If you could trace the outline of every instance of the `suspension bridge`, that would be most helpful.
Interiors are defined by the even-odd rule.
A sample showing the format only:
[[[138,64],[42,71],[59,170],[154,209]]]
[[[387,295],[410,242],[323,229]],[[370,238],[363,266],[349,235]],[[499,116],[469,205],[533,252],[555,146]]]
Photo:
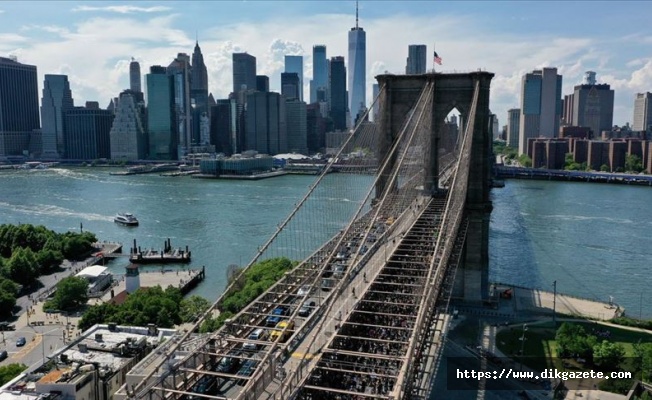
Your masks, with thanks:
[[[198,336],[194,333],[205,319],[211,317],[222,300],[222,295],[187,334],[157,350],[161,359],[143,366],[136,381],[127,381],[127,399],[427,399],[431,391],[449,321],[448,302],[452,296],[481,303],[488,293],[488,233],[491,204],[489,197],[492,141],[489,132],[489,94],[492,73],[480,71],[471,73],[408,75],[382,75],[377,77],[381,89],[377,99],[380,114],[376,126],[360,123],[272,236],[259,250],[248,266],[268,258],[287,257],[300,263],[213,334]],[[444,120],[453,108],[461,112],[459,130],[450,130]],[[342,173],[355,176],[345,185],[336,185]],[[377,174],[360,173],[361,164],[367,170],[372,160]],[[358,150],[359,157],[347,157],[345,151]],[[349,222],[344,227],[333,222],[343,217]],[[237,290],[237,277],[225,292]]]

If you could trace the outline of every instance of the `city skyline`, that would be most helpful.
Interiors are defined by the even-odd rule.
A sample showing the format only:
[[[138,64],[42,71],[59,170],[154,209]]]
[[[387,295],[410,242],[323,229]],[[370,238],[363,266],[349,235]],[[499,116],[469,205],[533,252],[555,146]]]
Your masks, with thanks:
[[[74,98],[80,102],[95,100],[103,107],[129,85],[129,64],[134,56],[145,72],[153,65],[166,65],[180,52],[191,53],[197,38],[202,47],[208,71],[209,90],[217,99],[226,97],[232,87],[231,53],[246,52],[258,59],[258,74],[270,76],[270,89],[280,92],[280,73],[284,70],[284,55],[304,55],[303,95],[309,97],[309,82],[312,77],[312,45],[326,44],[328,57],[347,56],[347,34],[355,22],[355,1],[325,2],[141,2],[130,5],[107,2],[59,2],[34,4],[11,1],[0,3],[0,56],[16,55],[20,62],[38,66],[40,92],[45,74],[68,74]],[[608,83],[615,92],[614,124],[632,123],[635,94],[652,90],[652,58],[645,52],[652,39],[638,31],[652,5],[642,2],[564,3],[564,13],[557,6],[541,7],[541,3],[483,2],[384,2],[360,1],[360,23],[367,33],[367,57],[366,80],[367,104],[371,103],[371,86],[380,72],[403,73],[409,44],[426,43],[430,55],[435,42],[437,52],[446,61],[436,70],[446,72],[482,69],[497,74],[492,83],[491,109],[504,125],[508,109],[518,107],[521,77],[527,72],[544,67],[556,67],[563,78],[562,94],[570,94],[588,69],[598,72],[598,83]],[[626,18],[616,33],[603,27]],[[428,58],[428,70],[433,61]]]

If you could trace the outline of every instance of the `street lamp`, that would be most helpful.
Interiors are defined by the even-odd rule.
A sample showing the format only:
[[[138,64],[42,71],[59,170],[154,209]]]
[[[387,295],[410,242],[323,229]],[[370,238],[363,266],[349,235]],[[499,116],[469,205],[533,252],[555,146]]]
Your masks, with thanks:
[[[524,346],[526,338],[525,337],[525,333],[528,329],[527,323],[526,325],[524,322],[522,329],[522,335],[520,339],[521,341],[521,349],[520,353],[521,357],[521,372],[523,368],[524,349]]]

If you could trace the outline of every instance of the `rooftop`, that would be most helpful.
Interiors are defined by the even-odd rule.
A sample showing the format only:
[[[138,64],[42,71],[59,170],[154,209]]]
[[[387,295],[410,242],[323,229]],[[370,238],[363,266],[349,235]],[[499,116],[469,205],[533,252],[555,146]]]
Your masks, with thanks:
[[[7,400],[36,399],[44,393],[38,393],[40,385],[45,390],[52,390],[52,385],[63,384],[73,384],[88,372],[96,369],[100,370],[100,375],[105,374],[110,376],[130,365],[134,357],[138,356],[148,347],[153,348],[174,335],[177,331],[170,329],[159,329],[154,326],[146,327],[139,327],[108,325],[95,325],[83,333],[80,338],[54,353],[46,364],[32,367],[15,379],[0,388],[0,400]]]
[[[85,268],[75,275],[79,277],[84,276],[97,277],[99,276],[108,270],[108,268],[103,266],[98,265],[94,265]]]

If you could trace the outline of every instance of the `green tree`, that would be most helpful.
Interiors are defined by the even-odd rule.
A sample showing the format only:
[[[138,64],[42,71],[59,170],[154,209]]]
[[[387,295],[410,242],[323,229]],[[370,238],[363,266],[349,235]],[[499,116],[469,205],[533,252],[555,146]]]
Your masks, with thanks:
[[[8,260],[6,268],[8,272],[8,276],[14,281],[27,286],[33,284],[37,277],[39,272],[39,267],[34,252],[28,248],[16,248],[13,252],[11,258]]]
[[[181,301],[180,310],[180,317],[183,322],[190,322],[194,321],[197,317],[204,313],[210,306],[210,302],[204,298],[197,295],[193,295],[188,298]]]
[[[518,157],[518,161],[521,166],[528,168],[532,167],[532,159],[525,154],[523,154]]]
[[[578,164],[574,162],[574,158],[573,153],[566,153],[565,156],[565,168],[566,170],[570,170],[571,168],[569,167],[573,164]]]
[[[111,303],[101,303],[103,304],[94,305],[87,308],[79,322],[79,327],[81,330],[85,330],[96,324],[114,322],[118,323],[119,321],[113,319],[118,308],[119,307]]]
[[[19,285],[12,281],[11,280],[0,277],[0,292],[4,293],[8,293],[13,295],[15,296],[18,294],[19,290]]]
[[[81,277],[71,276],[62,279],[57,285],[57,289],[51,303],[52,308],[60,310],[69,310],[74,309],[84,304],[88,301],[88,283],[86,279]]]
[[[643,166],[642,161],[640,157],[634,154],[631,154],[626,156],[625,165],[625,170],[628,172],[633,172],[638,173],[644,170]]]
[[[613,343],[603,339],[602,343],[596,344],[593,348],[593,361],[597,366],[611,370],[617,369],[620,364],[624,359],[625,355],[625,349],[620,343]]]
[[[13,308],[15,307],[17,301],[15,295],[4,291],[0,291],[0,317],[4,318],[8,317],[12,315]]]
[[[564,322],[556,332],[557,350],[559,357],[580,357],[589,360],[593,357],[593,347],[597,342],[596,336],[588,335],[583,327],[580,325]]]
[[[0,317],[7,317],[12,315],[12,311],[16,304],[16,297],[18,293],[19,286],[11,280],[0,277]]]
[[[610,170],[609,166],[607,164],[603,164],[602,166],[601,164],[600,171],[603,172],[609,172]]]
[[[44,249],[36,252],[36,259],[38,264],[40,268],[41,273],[45,273],[49,272],[58,267],[62,264],[64,258],[61,252],[53,250],[48,249]]]
[[[217,318],[213,318],[209,317],[210,318],[205,319],[199,329],[200,333],[204,333],[213,332],[219,329],[223,325],[225,321],[233,316],[233,313],[226,311],[228,312],[222,312]]]
[[[0,386],[1,386],[10,381],[16,377],[28,367],[22,364],[13,363],[4,366],[0,366]]]
[[[102,304],[89,307],[85,312],[79,324],[80,329],[84,330],[98,323],[114,322],[118,324],[144,326],[152,322],[160,327],[169,328],[182,322],[180,315],[180,307],[183,297],[178,288],[169,287],[164,290],[159,286],[151,288],[143,288],[129,295],[124,303],[117,305]]]
[[[634,360],[636,361],[635,368],[641,371],[641,380],[645,382],[652,382],[652,343],[634,343],[633,346],[634,356],[635,354]]]

